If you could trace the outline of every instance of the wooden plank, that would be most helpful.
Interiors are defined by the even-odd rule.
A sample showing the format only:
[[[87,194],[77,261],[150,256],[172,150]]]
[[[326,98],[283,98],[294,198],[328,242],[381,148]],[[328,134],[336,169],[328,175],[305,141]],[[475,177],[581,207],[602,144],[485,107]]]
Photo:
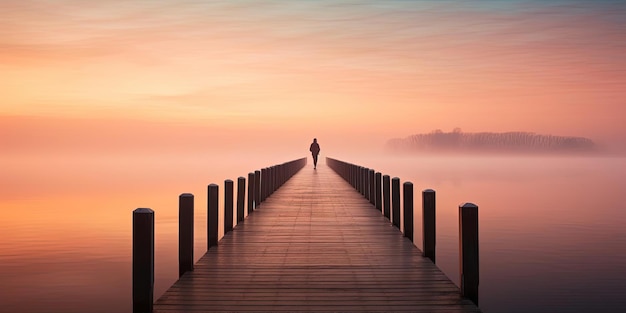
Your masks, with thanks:
[[[316,170],[306,167],[268,198],[248,218],[220,240],[218,246],[211,248],[194,267],[194,271],[185,273],[154,305],[154,312],[269,311],[393,311],[422,312],[481,312],[472,302],[461,297],[458,288],[396,228],[359,193],[329,168],[320,164]]]

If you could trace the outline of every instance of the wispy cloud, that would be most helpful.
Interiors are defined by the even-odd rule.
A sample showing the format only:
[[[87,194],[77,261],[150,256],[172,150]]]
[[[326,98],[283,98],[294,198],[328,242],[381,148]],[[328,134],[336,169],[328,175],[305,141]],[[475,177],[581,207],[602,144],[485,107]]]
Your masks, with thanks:
[[[411,116],[426,112],[437,112],[439,122],[455,115],[450,112],[463,112],[479,118],[497,106],[520,111],[516,116],[500,116],[516,123],[520,117],[531,123],[547,104],[584,116],[585,106],[594,106],[596,114],[613,116],[623,105],[614,99],[624,96],[621,86],[626,84],[626,60],[621,56],[626,49],[626,9],[620,1],[377,1],[373,0],[357,1],[142,1],[8,0],[0,2],[0,66],[5,74],[0,80],[0,86],[6,86],[11,100],[0,104],[0,111],[21,111],[14,104],[69,102],[87,114],[92,103],[108,101],[114,111],[130,105],[150,111],[156,107],[166,115],[183,111],[192,116],[280,115],[288,112],[302,116],[312,104],[328,116],[337,116],[357,107],[364,116],[384,109],[390,122],[412,128]],[[460,124],[450,120],[451,127]],[[424,129],[447,127],[442,125]]]

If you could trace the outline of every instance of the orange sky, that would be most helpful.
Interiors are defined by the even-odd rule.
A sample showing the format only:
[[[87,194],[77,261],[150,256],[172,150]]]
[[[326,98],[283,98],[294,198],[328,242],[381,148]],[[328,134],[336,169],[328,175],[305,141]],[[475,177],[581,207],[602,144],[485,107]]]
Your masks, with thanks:
[[[60,1],[10,0],[0,2],[0,139],[8,151],[19,152],[103,149],[123,152],[154,148],[166,141],[168,147],[191,147],[208,138],[215,144],[226,142],[267,142],[271,145],[306,146],[315,135],[326,148],[337,149],[382,145],[386,139],[437,129],[450,130],[458,126],[465,131],[527,131],[558,135],[586,136],[601,141],[612,140],[624,147],[626,83],[626,10],[623,5],[602,1],[552,1],[548,4],[535,1],[480,2],[446,1],[242,1],[238,2],[158,1]]]
[[[176,202],[180,192],[196,194],[197,215],[206,202],[206,185],[246,175],[247,171],[306,156],[313,136],[319,139],[323,155],[371,166],[373,152],[379,151],[388,139],[441,129],[447,132],[458,127],[467,132],[492,131],[523,131],[566,136],[586,136],[626,152],[626,6],[623,1],[549,0],[472,1],[460,0],[105,0],[0,0],[0,246],[5,253],[4,263],[36,261],[37,270],[49,274],[38,290],[20,277],[27,299],[15,296],[13,302],[27,305],[36,292],[48,293],[58,281],[92,280],[93,267],[74,255],[104,255],[111,260],[129,258],[131,210],[144,206],[157,210],[157,244],[164,248],[156,262],[175,262]],[[517,212],[516,207],[499,206],[499,199],[521,196],[520,189],[495,194],[520,182],[541,191],[522,212],[536,213],[540,202],[570,204],[579,188],[566,188],[592,173],[589,180],[608,208],[620,208],[619,187],[622,159],[589,162],[572,158],[563,166],[563,160],[502,160],[470,158],[460,161],[437,157],[414,161],[379,159],[372,166],[396,170],[387,174],[415,181],[416,190],[426,187],[454,195],[441,200],[445,207],[456,210],[456,204],[467,200],[478,203],[485,212]],[[109,280],[130,274],[103,270]],[[518,223],[519,229],[530,229],[535,220]],[[58,264],[88,271],[60,271]],[[595,218],[614,219],[614,214],[594,214]],[[173,274],[174,263],[161,266]],[[89,281],[75,288],[89,290]],[[550,215],[540,225],[552,223]],[[205,224],[206,216],[196,221]]]

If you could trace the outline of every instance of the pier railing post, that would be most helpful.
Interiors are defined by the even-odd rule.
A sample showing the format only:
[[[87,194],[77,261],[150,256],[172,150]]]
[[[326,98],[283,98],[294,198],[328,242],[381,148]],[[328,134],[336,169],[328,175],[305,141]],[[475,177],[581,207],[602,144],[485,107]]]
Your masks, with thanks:
[[[391,179],[392,202],[392,224],[400,230],[400,180],[397,176]]]
[[[385,217],[389,220],[390,218],[391,204],[391,200],[390,195],[391,197],[390,186],[390,176],[388,175],[383,175],[383,213]]]
[[[478,206],[472,203],[466,203],[459,206],[459,245],[460,267],[461,295],[469,299],[478,305],[479,266],[479,252],[478,229]]]
[[[411,182],[405,182],[403,185],[403,190],[404,220],[404,235],[409,238],[414,243],[414,234],[413,215],[414,217],[413,185]]]
[[[376,172],[375,175],[375,205],[376,209],[382,213],[382,175],[380,172]]]
[[[238,177],[237,192],[237,205],[236,203],[237,208],[236,223],[239,224],[239,222],[243,221],[244,217],[244,210],[245,188],[245,177]]]
[[[360,192],[361,187],[361,170],[362,166],[358,165],[354,165],[354,177],[355,189]]]
[[[356,166],[357,165],[352,164],[348,164],[348,174],[350,177],[350,186],[352,186],[352,188],[356,188],[355,170]]]
[[[370,202],[370,204],[375,205],[375,172],[373,169],[369,169],[368,177],[369,183],[369,187],[368,185],[369,190],[368,194],[368,198]]]
[[[357,178],[356,186],[357,186],[356,190],[361,194],[363,194],[363,166],[359,166],[356,170],[357,170],[356,176],[357,174],[356,180]]]
[[[254,192],[254,209],[258,208],[262,200],[261,197],[261,187],[262,189],[261,182],[261,171],[256,169],[254,179],[255,177]]]
[[[270,172],[272,175],[272,181],[270,191],[270,196],[275,192],[278,187],[276,185],[276,165],[272,165],[274,166],[270,167]]]
[[[219,186],[215,184],[211,184],[208,186],[207,211],[207,250],[214,246],[217,246],[218,242],[218,224],[219,214],[218,210],[219,196]]]
[[[283,164],[281,167],[280,174],[280,185],[282,186],[287,180],[288,179],[287,175],[287,169],[286,165]]]
[[[270,197],[274,192],[275,190],[275,166],[272,166],[268,168],[269,180],[268,190],[268,194],[266,198]]]
[[[273,192],[272,189],[272,178],[272,166],[271,166],[266,169],[267,180],[266,178],[267,184],[265,194],[264,201],[267,200],[272,193]]]
[[[365,198],[368,199],[369,199],[369,179],[368,181],[369,175],[369,169],[365,167],[363,167],[362,170],[362,179],[363,189],[362,193]]]
[[[422,191],[422,218],[423,226],[422,224],[423,238],[423,256],[429,258],[434,263],[436,263],[436,226],[436,216],[435,191],[431,189],[427,189]]]
[[[132,247],[133,251],[133,313],[148,313],[152,312],[153,306],[154,284],[154,211],[147,208],[139,208],[133,211],[133,243]]]
[[[194,267],[193,263],[194,237],[194,195],[189,193],[184,193],[179,196],[179,277],[188,271],[192,271]]]
[[[282,164],[279,169],[279,187],[283,187],[282,186],[286,181],[287,180],[286,175],[286,166],[283,164]]]
[[[251,172],[248,175],[248,195],[247,200],[248,198],[247,205],[248,203],[247,210],[248,215],[252,213],[254,208],[255,194],[254,189],[255,191],[255,184],[256,180],[255,173]]]
[[[269,187],[269,173],[268,168],[264,168],[262,169],[261,170],[261,196],[260,203],[264,202],[267,196]]]
[[[227,178],[224,183],[224,234],[226,234],[231,231],[232,231],[233,227],[233,181]]]

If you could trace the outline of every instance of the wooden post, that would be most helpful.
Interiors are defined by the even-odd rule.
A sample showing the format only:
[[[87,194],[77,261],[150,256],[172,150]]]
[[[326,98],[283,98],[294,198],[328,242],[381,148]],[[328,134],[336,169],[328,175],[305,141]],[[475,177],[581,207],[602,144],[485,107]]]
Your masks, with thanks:
[[[276,165],[274,165],[270,167],[269,168],[270,181],[268,197],[272,195],[275,191],[276,183],[276,176],[275,171]]]
[[[405,237],[408,237],[413,243],[414,235],[414,231],[413,218],[414,214],[413,209],[414,209],[413,196],[413,184],[410,182],[405,182],[403,185],[403,193],[404,215],[404,233]]]
[[[194,195],[189,193],[184,193],[179,196],[179,277],[188,271],[193,271],[194,265],[193,266],[194,234]]]
[[[240,223],[239,222],[243,221],[244,217],[244,211],[245,189],[245,177],[238,177],[237,192],[237,205],[236,203],[237,209],[236,221],[238,225]]]
[[[248,215],[252,213],[254,208],[255,192],[254,194],[256,178],[255,177],[255,173],[249,173],[248,176],[248,208],[247,213],[248,211]]]
[[[267,199],[271,193],[271,171],[271,167],[267,167],[266,169],[265,167],[265,174],[266,176],[265,181],[266,183],[265,190],[262,201],[268,200]],[[262,176],[263,178],[263,173]]]
[[[133,313],[152,312],[153,306],[154,284],[154,211],[148,208],[139,208],[133,211],[133,243],[132,247],[133,251]]]
[[[280,166],[280,186],[281,186],[286,182],[288,178],[287,177],[287,169],[285,165],[284,164]]]
[[[369,176],[369,169],[365,167],[363,168],[362,169],[362,188],[363,186],[362,194],[366,199],[370,199],[368,198],[369,196],[368,192],[369,186],[368,178]]]
[[[371,204],[374,205],[375,205],[375,172],[373,169],[369,169],[369,173],[368,178],[369,184],[368,188],[369,190],[368,194],[368,198]]]
[[[232,231],[233,227],[233,180],[227,179],[224,183],[224,198],[225,196],[224,203],[224,234],[226,234],[231,231]]]
[[[363,194],[363,167],[361,166],[360,165],[357,169],[357,189],[360,194]]]
[[[355,176],[355,170],[356,166],[353,164],[349,164],[349,177],[351,186],[356,189],[357,188]]]
[[[273,167],[271,166],[267,168],[267,173],[268,177],[267,182],[268,180],[268,185],[266,189],[266,194],[265,199],[269,198],[273,192]]]
[[[376,172],[375,175],[375,203],[376,209],[382,213],[382,185],[381,187],[382,181],[382,175],[380,172]]]
[[[254,191],[255,195],[254,197],[255,201],[254,205],[254,209],[258,208],[261,203],[262,199],[261,198],[261,187],[262,189],[261,182],[261,171],[256,169],[255,174],[255,180]]]
[[[267,168],[263,168],[262,170],[261,168],[261,190],[260,203],[264,202],[266,199],[268,193],[269,181],[269,173]]]
[[[435,247],[436,245],[436,218],[435,191],[431,189],[427,189],[422,191],[423,206],[422,219],[423,223],[422,227],[423,233],[423,256],[429,258],[434,263],[436,263],[435,259],[436,251]]]
[[[267,168],[266,172],[268,177],[267,176],[267,181],[266,194],[264,198],[266,201],[272,193],[273,183],[273,181],[272,166],[271,166]]]
[[[383,212],[384,216],[388,219],[390,219],[390,214],[391,200],[390,195],[391,197],[390,188],[390,176],[388,175],[384,175],[383,178]]]
[[[219,186],[215,184],[211,184],[208,186],[207,211],[207,250],[214,246],[217,246],[218,242],[218,221],[219,215],[218,208]]]
[[[472,203],[466,203],[459,206],[459,246],[460,268],[461,295],[469,299],[478,305],[479,268],[479,250],[478,227],[478,206]]]
[[[392,197],[392,224],[398,228],[399,230],[400,228],[400,180],[398,177],[394,177],[391,181]]]

